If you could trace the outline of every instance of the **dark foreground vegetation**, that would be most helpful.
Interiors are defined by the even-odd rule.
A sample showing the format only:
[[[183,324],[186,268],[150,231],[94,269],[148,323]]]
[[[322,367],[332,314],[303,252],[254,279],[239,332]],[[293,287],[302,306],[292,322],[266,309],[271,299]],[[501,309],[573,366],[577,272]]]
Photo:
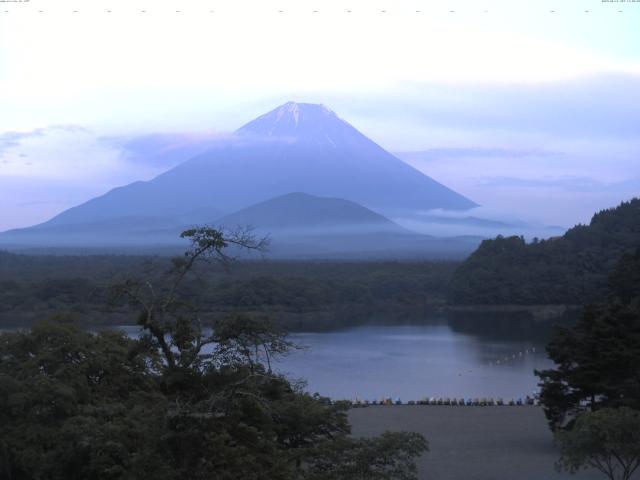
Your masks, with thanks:
[[[115,287],[114,294],[123,298],[137,315],[137,322],[145,333],[136,340],[113,330],[92,335],[62,318],[38,324],[28,331],[0,334],[0,476],[3,480],[136,479],[388,479],[409,480],[415,478],[414,459],[428,448],[421,434],[390,431],[374,438],[358,439],[351,437],[346,414],[347,405],[306,393],[303,385],[294,384],[271,370],[271,359],[296,347],[266,319],[234,314],[216,323],[212,330],[203,329],[197,310],[180,294],[180,285],[193,271],[194,266],[206,257],[225,263],[224,249],[235,241],[248,248],[260,248],[251,238],[227,239],[214,230],[204,228],[184,233],[193,241],[193,248],[183,257],[176,258],[163,278],[150,280],[127,279]]]
[[[562,451],[559,467],[574,471],[587,467],[597,469],[612,480],[628,480],[640,466],[640,248],[633,254],[624,255],[620,260],[617,268],[610,276],[610,286],[607,300],[587,307],[575,327],[560,327],[547,347],[548,354],[557,366],[553,369],[537,372],[542,381],[541,400],[547,418]]]
[[[623,255],[634,251],[640,244],[640,199],[636,198],[617,207],[599,212],[594,215],[589,225],[579,225],[569,230],[561,237],[527,243],[522,237],[499,237],[493,240],[486,240],[455,272],[450,283],[449,300],[456,304],[559,304],[582,305],[607,298],[607,277]]]
[[[346,414],[347,405],[307,394],[303,388],[270,371],[255,354],[256,347],[272,355],[285,349],[285,339],[267,332],[266,325],[258,325],[240,317],[222,323],[210,337],[220,344],[208,353],[194,354],[199,338],[186,335],[173,343],[178,363],[168,362],[152,334],[135,341],[113,330],[92,335],[62,320],[38,324],[28,333],[3,333],[0,338],[0,477],[4,480],[79,479],[414,479],[413,460],[427,449],[422,435],[396,432],[369,439],[352,439]]]

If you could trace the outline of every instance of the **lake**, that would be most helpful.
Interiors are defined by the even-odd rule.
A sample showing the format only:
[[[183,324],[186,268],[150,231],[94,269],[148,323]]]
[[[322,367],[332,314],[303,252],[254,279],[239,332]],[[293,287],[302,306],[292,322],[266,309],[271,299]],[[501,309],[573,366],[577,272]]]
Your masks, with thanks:
[[[544,369],[553,365],[543,350],[550,328],[515,321],[513,326],[483,322],[473,328],[460,328],[460,324],[443,321],[428,324],[363,326],[340,331],[317,333],[297,333],[290,336],[293,341],[308,348],[289,355],[278,362],[277,369],[290,377],[306,379],[309,391],[339,399],[375,399],[400,397],[403,401],[420,399],[424,397],[485,397],[524,398],[538,388],[534,369]]]
[[[413,319],[410,324],[380,324],[354,327],[335,331],[292,333],[290,339],[296,344],[305,347],[279,359],[274,365],[275,369],[293,379],[306,379],[309,391],[336,399],[364,399],[399,398],[404,401],[421,399],[425,397],[446,397],[467,398],[484,397],[523,398],[537,390],[538,379],[532,371],[551,367],[552,363],[546,356],[544,348],[551,331],[550,324],[538,322],[518,316],[494,317],[483,315],[477,315],[470,317],[446,317],[428,316],[417,322]],[[120,327],[134,338],[139,332],[139,327]]]

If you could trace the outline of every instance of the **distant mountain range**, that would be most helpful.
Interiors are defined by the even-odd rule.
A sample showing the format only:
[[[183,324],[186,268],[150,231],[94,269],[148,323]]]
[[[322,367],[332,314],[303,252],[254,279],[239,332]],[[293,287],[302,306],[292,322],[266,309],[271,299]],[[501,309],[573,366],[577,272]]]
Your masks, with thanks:
[[[402,227],[383,216],[354,202],[342,199],[318,197],[303,193],[290,193],[248,207],[208,223],[220,228],[251,227],[256,237],[268,237],[270,241],[268,257],[275,258],[462,258],[471,253],[483,238],[474,236],[441,238],[418,234]],[[67,252],[129,252],[174,252],[185,245],[178,238],[180,232],[192,225],[172,223],[161,217],[123,217],[79,224],[53,225],[45,224],[25,229],[11,231],[0,235],[1,244],[18,250],[51,252],[62,249]]]
[[[181,228],[196,224],[251,224],[262,229],[278,229],[280,237],[292,236],[299,240],[302,234],[351,234],[416,236],[382,216],[398,213],[433,209],[464,210],[476,206],[473,202],[416,170],[386,151],[322,105],[289,102],[241,127],[232,136],[216,141],[209,139],[190,148],[188,139],[181,138],[177,150],[186,154],[206,150],[151,180],[126,185],[63,212],[43,224],[0,234],[0,245],[47,246],[109,246],[177,244],[176,236]],[[145,145],[162,143],[162,139],[149,137],[136,147],[144,150]]]

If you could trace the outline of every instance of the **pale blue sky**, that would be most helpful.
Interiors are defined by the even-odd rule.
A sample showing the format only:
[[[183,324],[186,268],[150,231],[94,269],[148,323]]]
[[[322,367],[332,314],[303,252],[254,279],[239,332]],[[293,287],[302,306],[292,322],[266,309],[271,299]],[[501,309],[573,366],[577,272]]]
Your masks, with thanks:
[[[169,166],[147,165],[142,157],[132,160],[98,137],[180,131],[229,131],[287,100],[322,102],[391,152],[432,151],[409,160],[413,165],[480,203],[492,212],[512,208],[514,214],[543,222],[569,225],[634,193],[640,173],[640,3],[606,3],[599,0],[513,1],[338,0],[184,1],[176,14],[175,2],[118,0],[87,2],[34,0],[25,4],[5,3],[0,7],[0,230],[34,223],[118,185],[153,176]],[[576,179],[588,179],[580,185],[605,185],[576,191]],[[510,153],[495,155],[495,148]]]

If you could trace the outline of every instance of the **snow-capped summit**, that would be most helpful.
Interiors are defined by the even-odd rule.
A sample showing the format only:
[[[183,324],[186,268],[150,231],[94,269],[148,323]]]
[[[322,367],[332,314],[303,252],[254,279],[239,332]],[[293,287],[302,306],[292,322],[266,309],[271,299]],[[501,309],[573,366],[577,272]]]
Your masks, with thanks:
[[[355,139],[360,139],[361,135],[356,129],[336,115],[332,110],[321,104],[288,102],[246,124],[236,131],[238,135],[258,137],[278,138],[289,141],[306,142],[317,144],[326,144],[334,147],[346,141],[351,142]]]
[[[117,236],[121,225],[153,225],[156,230],[175,224],[209,223],[220,217],[273,198],[294,192],[320,197],[331,197],[353,202],[383,215],[400,216],[413,212],[435,209],[465,210],[475,206],[473,202],[443,185],[395,157],[322,105],[289,102],[247,123],[228,139],[211,144],[209,148],[151,180],[138,182],[114,189],[85,203],[69,209],[30,231],[43,235],[47,232],[60,232],[60,241],[72,241],[81,230],[103,242],[98,232],[109,232]],[[18,232],[11,238],[16,242],[32,233]]]

